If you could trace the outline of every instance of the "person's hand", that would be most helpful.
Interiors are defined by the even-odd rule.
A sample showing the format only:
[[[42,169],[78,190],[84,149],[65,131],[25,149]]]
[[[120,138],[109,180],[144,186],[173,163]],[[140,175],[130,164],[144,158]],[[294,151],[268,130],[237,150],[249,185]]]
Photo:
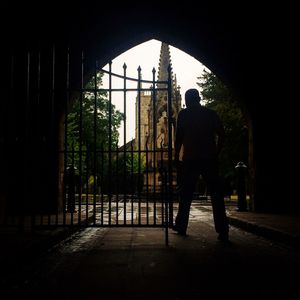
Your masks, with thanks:
[[[182,163],[179,159],[179,155],[175,155],[174,160],[174,166],[177,170],[178,169],[181,167],[181,163]]]
[[[177,168],[179,167],[179,159],[174,159],[174,167]]]
[[[174,161],[173,162],[175,168],[176,166],[176,169],[179,163],[179,156],[176,152],[174,156]]]

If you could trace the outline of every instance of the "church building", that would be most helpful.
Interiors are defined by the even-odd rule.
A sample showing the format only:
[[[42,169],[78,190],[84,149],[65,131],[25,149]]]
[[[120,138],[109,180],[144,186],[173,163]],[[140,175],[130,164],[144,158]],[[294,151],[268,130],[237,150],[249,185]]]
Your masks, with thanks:
[[[136,120],[135,125],[135,135],[134,146],[135,150],[142,151],[143,164],[145,165],[144,185],[150,190],[159,190],[159,187],[162,183],[162,177],[160,172],[162,165],[167,165],[168,155],[168,113],[167,115],[168,94],[168,90],[160,90],[160,88],[165,88],[167,84],[161,83],[157,83],[154,96],[151,91],[141,91],[140,96],[136,98],[135,111]],[[177,117],[181,107],[181,100],[180,87],[177,83],[176,77],[173,73],[171,59],[169,44],[162,42],[160,53],[157,81],[168,81],[168,69],[170,65],[171,77],[172,124],[172,155],[174,155],[174,141]],[[176,184],[176,178],[174,178],[174,184]],[[140,106],[138,103],[140,97]]]

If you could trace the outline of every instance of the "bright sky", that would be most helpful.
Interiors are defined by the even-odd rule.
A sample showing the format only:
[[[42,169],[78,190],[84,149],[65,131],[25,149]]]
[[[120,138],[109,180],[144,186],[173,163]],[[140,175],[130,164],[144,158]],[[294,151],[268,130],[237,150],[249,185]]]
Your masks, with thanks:
[[[157,40],[151,40],[132,48],[112,60],[112,72],[123,75],[123,66],[125,62],[127,66],[126,75],[129,77],[138,78],[138,67],[141,66],[142,80],[152,80],[152,69],[156,68],[156,77],[158,74],[158,67],[160,54],[161,42]],[[181,88],[182,103],[184,103],[184,95],[186,90],[190,88],[197,88],[200,92],[200,90],[196,83],[198,82],[197,77],[201,76],[204,69],[208,70],[208,68],[206,67],[193,57],[178,49],[170,45],[171,62],[172,64],[173,74],[176,74],[178,84]],[[134,138],[135,126],[135,109],[134,105],[137,94],[136,92],[128,92],[126,95],[126,110],[127,114],[126,135],[126,142],[127,142]],[[114,92],[112,95],[112,101],[121,112],[124,112],[123,96],[123,92]],[[123,88],[123,80],[113,77],[113,88]],[[120,136],[119,146],[124,144],[124,123],[119,130]],[[136,87],[136,82],[128,82],[126,87]],[[104,88],[108,87],[108,80],[106,76],[104,78]],[[103,68],[108,70],[108,64]]]

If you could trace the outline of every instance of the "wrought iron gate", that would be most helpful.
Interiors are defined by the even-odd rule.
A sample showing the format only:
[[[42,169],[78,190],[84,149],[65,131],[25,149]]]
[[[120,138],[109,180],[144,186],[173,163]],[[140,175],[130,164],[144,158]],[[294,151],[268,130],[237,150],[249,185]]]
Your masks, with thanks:
[[[126,77],[127,65],[123,66],[123,75],[112,73],[112,63],[109,63],[109,70],[102,69],[98,71],[97,66],[90,82],[80,89],[79,94],[72,106],[78,108],[76,112],[71,110],[66,114],[65,123],[65,135],[64,148],[61,153],[64,157],[64,171],[65,177],[63,193],[63,225],[98,226],[131,226],[164,227],[166,231],[166,243],[168,239],[168,228],[172,223],[172,188],[173,184],[172,163],[172,135],[171,88],[171,77],[170,66],[168,70],[169,77],[168,81],[155,81],[156,72],[153,68],[152,80],[143,80],[141,74],[141,67],[137,71],[137,78]],[[123,97],[122,121],[123,125],[123,138],[120,142],[116,140],[115,118],[117,113],[114,108],[114,93],[121,93]],[[167,127],[163,136],[158,141],[157,126],[157,107],[158,93],[165,101],[169,116],[164,116]],[[128,114],[129,105],[128,92],[136,92],[135,113],[135,138],[127,143],[127,126],[129,121]],[[87,120],[83,119],[89,119],[92,123],[88,133],[84,127]],[[116,78],[121,80],[122,87],[112,87]],[[108,87],[101,86],[101,82],[107,74]],[[77,113],[76,121],[80,124],[73,124],[70,115]],[[89,133],[92,137],[93,141],[84,141]],[[129,87],[128,82],[133,82],[136,87]],[[141,118],[148,118],[146,122]],[[77,132],[72,132],[76,128]]]
[[[171,78],[170,67],[168,81],[160,82],[156,81],[156,72],[153,68],[152,80],[143,80],[141,74],[141,67],[137,71],[137,78],[126,77],[127,68],[124,63],[122,75],[113,74],[111,62],[108,70],[95,70],[91,86],[82,88],[78,99],[79,103],[79,138],[76,150],[73,142],[68,144],[70,122],[67,113],[65,121],[64,173],[67,174],[64,186],[63,223],[68,224],[67,215],[71,225],[75,223],[86,226],[149,226],[165,227],[166,233],[166,243],[168,238],[168,228],[171,223],[172,213],[172,149],[171,96]],[[113,130],[114,122],[113,101],[115,93],[121,93],[123,97],[123,146],[114,139],[115,130]],[[158,141],[157,126],[157,106],[158,94],[162,94],[168,108],[167,125],[165,136]],[[83,121],[85,101],[93,100],[88,104],[93,118],[92,134],[95,144],[89,147],[83,143]],[[128,92],[136,92],[135,113],[135,138],[127,143],[127,123],[131,121],[128,117]],[[105,123],[107,135],[98,142],[98,121]],[[106,88],[99,86],[98,78],[105,74],[108,76],[108,84]],[[97,102],[102,96],[107,97],[106,106],[101,111]],[[121,79],[122,87],[113,87],[114,79]],[[103,110],[107,110],[106,119],[102,120],[98,116],[103,114]],[[133,82],[136,87],[130,87],[129,82]],[[75,166],[75,156],[77,156],[77,165]],[[147,125],[143,119],[147,117]]]
[[[124,63],[122,75],[113,73],[111,61],[107,70],[101,69],[97,62],[90,64],[83,54],[71,56],[69,50],[58,53],[54,48],[46,54],[38,51],[29,52],[25,55],[13,55],[9,66],[10,86],[8,98],[14,107],[24,98],[24,114],[20,115],[21,120],[16,126],[16,138],[6,143],[16,150],[21,139],[24,153],[19,162],[24,165],[24,185],[23,194],[12,195],[12,203],[17,199],[22,199],[17,221],[12,224],[25,224],[28,217],[32,227],[47,226],[117,226],[160,227],[165,228],[166,243],[168,243],[168,228],[173,224],[173,197],[174,175],[172,171],[173,140],[174,128],[172,110],[172,89],[171,66],[167,70],[167,81],[156,81],[156,70],[152,69],[152,80],[143,80],[140,66],[137,70],[137,78],[127,77],[127,67]],[[58,189],[58,202],[45,192],[55,190],[54,183]],[[134,121],[134,139],[128,139],[130,132],[128,125]],[[117,127],[120,122],[123,127],[121,140],[118,138]],[[134,118],[128,112],[135,110]],[[11,174],[17,174],[10,165]],[[117,108],[116,98],[121,99]],[[22,82],[24,89],[18,88]],[[15,157],[14,152],[10,152],[11,157]],[[47,168],[43,166],[48,159]],[[55,165],[52,170],[51,164]]]

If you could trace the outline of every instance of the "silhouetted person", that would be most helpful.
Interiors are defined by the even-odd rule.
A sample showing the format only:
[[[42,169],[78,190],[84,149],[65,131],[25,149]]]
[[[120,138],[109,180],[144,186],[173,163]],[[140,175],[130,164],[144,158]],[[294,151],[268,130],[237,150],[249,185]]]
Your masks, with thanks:
[[[216,112],[199,104],[201,99],[198,90],[194,89],[189,89],[185,94],[185,98],[186,108],[180,111],[178,115],[175,142],[175,163],[178,167],[178,172],[181,172],[179,187],[179,206],[173,229],[181,235],[186,235],[189,219],[190,207],[192,202],[195,185],[200,174],[201,174],[207,186],[211,199],[212,204],[215,229],[218,234],[218,240],[227,241],[229,228],[225,208],[222,183],[218,170],[218,155],[222,148],[224,140],[224,128]],[[179,155],[183,145],[183,153],[182,162],[179,162]]]

